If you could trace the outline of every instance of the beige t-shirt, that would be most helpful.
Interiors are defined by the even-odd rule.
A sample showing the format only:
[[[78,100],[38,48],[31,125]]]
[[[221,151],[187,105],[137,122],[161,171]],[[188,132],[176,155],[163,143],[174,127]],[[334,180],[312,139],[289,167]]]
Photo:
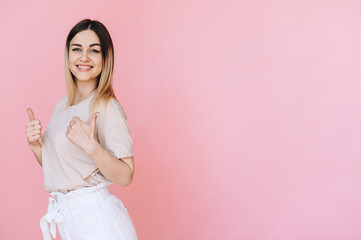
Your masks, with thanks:
[[[56,191],[67,192],[81,187],[92,186],[102,182],[107,186],[112,184],[99,170],[97,166],[91,158],[80,148],[71,142],[66,136],[67,127],[74,116],[78,116],[83,122],[89,122],[89,105],[95,94],[95,91],[92,95],[78,103],[65,109],[68,98],[67,96],[61,99],[57,104],[52,114],[48,125],[43,133],[42,140],[42,159],[43,179],[44,189],[49,192]],[[96,120],[96,131],[99,142],[107,151],[117,158],[133,157],[133,142],[131,137],[126,115],[118,101],[111,99],[107,106],[106,111],[99,108],[96,110],[101,113]]]

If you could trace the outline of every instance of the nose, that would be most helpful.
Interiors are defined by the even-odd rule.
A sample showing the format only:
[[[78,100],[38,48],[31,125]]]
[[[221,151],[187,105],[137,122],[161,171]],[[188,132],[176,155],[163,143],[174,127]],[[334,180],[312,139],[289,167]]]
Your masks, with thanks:
[[[88,54],[87,51],[84,51],[80,58],[80,60],[84,61],[88,61],[89,59],[88,55],[86,54]]]

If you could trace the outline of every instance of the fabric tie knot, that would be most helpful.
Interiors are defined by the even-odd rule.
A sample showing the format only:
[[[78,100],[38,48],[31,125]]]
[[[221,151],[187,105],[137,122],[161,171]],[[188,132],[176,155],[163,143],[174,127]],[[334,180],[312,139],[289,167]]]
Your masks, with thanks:
[[[63,223],[64,219],[63,215],[58,211],[62,208],[60,208],[58,202],[52,197],[50,197],[49,200],[48,211],[40,220],[40,225],[42,232],[44,240],[52,240],[50,233],[53,237],[55,240],[56,236],[56,224],[59,223]],[[49,232],[48,222],[50,225],[50,232]]]

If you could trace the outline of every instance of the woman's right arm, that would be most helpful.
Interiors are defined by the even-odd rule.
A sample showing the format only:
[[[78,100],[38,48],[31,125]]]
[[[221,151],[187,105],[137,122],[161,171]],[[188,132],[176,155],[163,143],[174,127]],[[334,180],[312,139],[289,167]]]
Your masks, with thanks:
[[[42,126],[40,120],[36,119],[35,118],[34,114],[31,108],[27,108],[27,111],[29,118],[30,121],[26,123],[26,131],[29,147],[31,149],[35,156],[41,167],[42,165],[42,147],[40,142]]]
[[[37,160],[40,165],[41,167],[42,165],[42,149],[41,144],[37,146],[32,146],[29,144],[30,149],[31,149],[35,156]]]

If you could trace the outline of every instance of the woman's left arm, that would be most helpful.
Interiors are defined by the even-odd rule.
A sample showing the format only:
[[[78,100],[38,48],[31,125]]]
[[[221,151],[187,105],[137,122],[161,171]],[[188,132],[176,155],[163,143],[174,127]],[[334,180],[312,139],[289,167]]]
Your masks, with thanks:
[[[109,180],[122,186],[127,186],[132,182],[134,170],[134,162],[132,157],[117,158],[110,153],[100,144],[96,138],[95,134],[97,113],[94,113],[88,123],[81,121],[79,117],[75,116],[70,122],[65,134],[70,141],[85,151],[85,152],[94,162],[98,167],[101,173]]]
[[[115,157],[111,154],[102,146],[101,146],[99,142],[94,139],[92,139],[89,143],[85,151],[89,157],[93,160],[98,167],[101,173],[108,179],[112,182],[116,183],[124,187],[128,185],[132,182],[134,170],[134,164],[133,157],[119,158],[119,159]]]

